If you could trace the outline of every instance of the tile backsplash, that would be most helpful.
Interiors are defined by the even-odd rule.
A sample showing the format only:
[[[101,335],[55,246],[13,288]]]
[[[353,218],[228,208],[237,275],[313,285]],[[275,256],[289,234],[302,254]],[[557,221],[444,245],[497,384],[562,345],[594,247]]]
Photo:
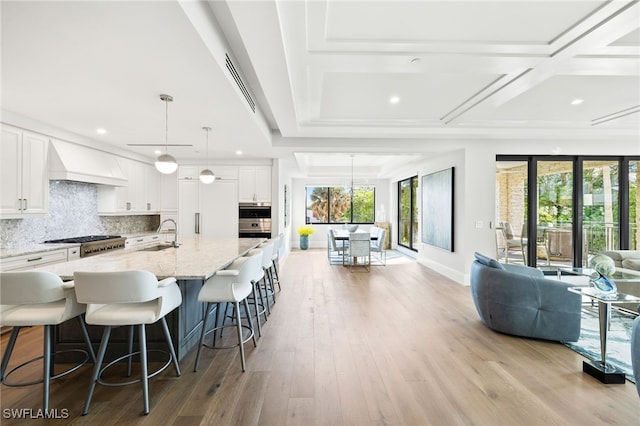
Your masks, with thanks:
[[[160,220],[159,215],[113,216],[98,216],[97,209],[97,185],[71,181],[59,181],[51,180],[49,184],[49,212],[47,216],[21,219],[6,219],[0,220],[0,247],[15,247],[26,246],[52,239],[56,239],[89,235],[100,235],[104,234],[115,235],[129,234],[139,232],[153,231],[158,227]]]

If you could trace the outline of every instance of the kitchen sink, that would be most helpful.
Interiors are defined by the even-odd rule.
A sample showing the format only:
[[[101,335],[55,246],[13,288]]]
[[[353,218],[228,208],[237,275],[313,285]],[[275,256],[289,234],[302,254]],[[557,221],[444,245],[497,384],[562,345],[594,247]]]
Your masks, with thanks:
[[[158,245],[150,246],[140,249],[140,251],[159,251],[174,247],[173,246],[173,244],[160,244]]]

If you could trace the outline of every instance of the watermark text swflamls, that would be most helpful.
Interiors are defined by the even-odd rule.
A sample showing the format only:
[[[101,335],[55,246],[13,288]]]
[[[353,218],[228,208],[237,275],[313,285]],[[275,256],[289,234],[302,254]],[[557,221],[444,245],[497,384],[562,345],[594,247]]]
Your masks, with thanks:
[[[6,408],[2,410],[2,417],[5,419],[65,419],[69,418],[69,412],[68,408],[43,410],[44,409],[20,408]]]

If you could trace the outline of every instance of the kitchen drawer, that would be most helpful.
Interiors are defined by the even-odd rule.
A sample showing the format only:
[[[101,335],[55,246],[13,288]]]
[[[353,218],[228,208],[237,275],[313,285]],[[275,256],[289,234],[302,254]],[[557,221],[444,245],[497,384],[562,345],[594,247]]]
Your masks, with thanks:
[[[154,234],[150,235],[142,236],[137,237],[127,238],[125,242],[125,248],[132,248],[148,244],[155,244],[159,243],[162,239],[162,234]]]
[[[80,257],[80,247],[75,247],[67,249],[68,253],[67,256],[67,260],[72,260],[81,258]]]
[[[0,260],[1,271],[23,270],[30,269],[53,263],[66,262],[68,254],[68,249],[58,249],[58,250],[39,252],[26,255],[11,257]]]

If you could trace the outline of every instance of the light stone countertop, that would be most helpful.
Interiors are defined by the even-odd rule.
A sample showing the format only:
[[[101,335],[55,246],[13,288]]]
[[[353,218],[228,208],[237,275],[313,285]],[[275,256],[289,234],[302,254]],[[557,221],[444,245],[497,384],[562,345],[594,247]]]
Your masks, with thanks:
[[[174,277],[180,280],[192,279],[205,280],[211,276],[217,271],[226,267],[236,259],[267,239],[261,238],[208,238],[198,237],[181,239],[179,248],[168,248],[158,251],[128,250],[118,250],[95,256],[88,257],[57,264],[48,265],[35,269],[51,272],[58,275],[64,280],[72,280],[74,271],[83,271],[104,272],[130,270],[147,270],[156,275],[159,280],[168,277]]]

